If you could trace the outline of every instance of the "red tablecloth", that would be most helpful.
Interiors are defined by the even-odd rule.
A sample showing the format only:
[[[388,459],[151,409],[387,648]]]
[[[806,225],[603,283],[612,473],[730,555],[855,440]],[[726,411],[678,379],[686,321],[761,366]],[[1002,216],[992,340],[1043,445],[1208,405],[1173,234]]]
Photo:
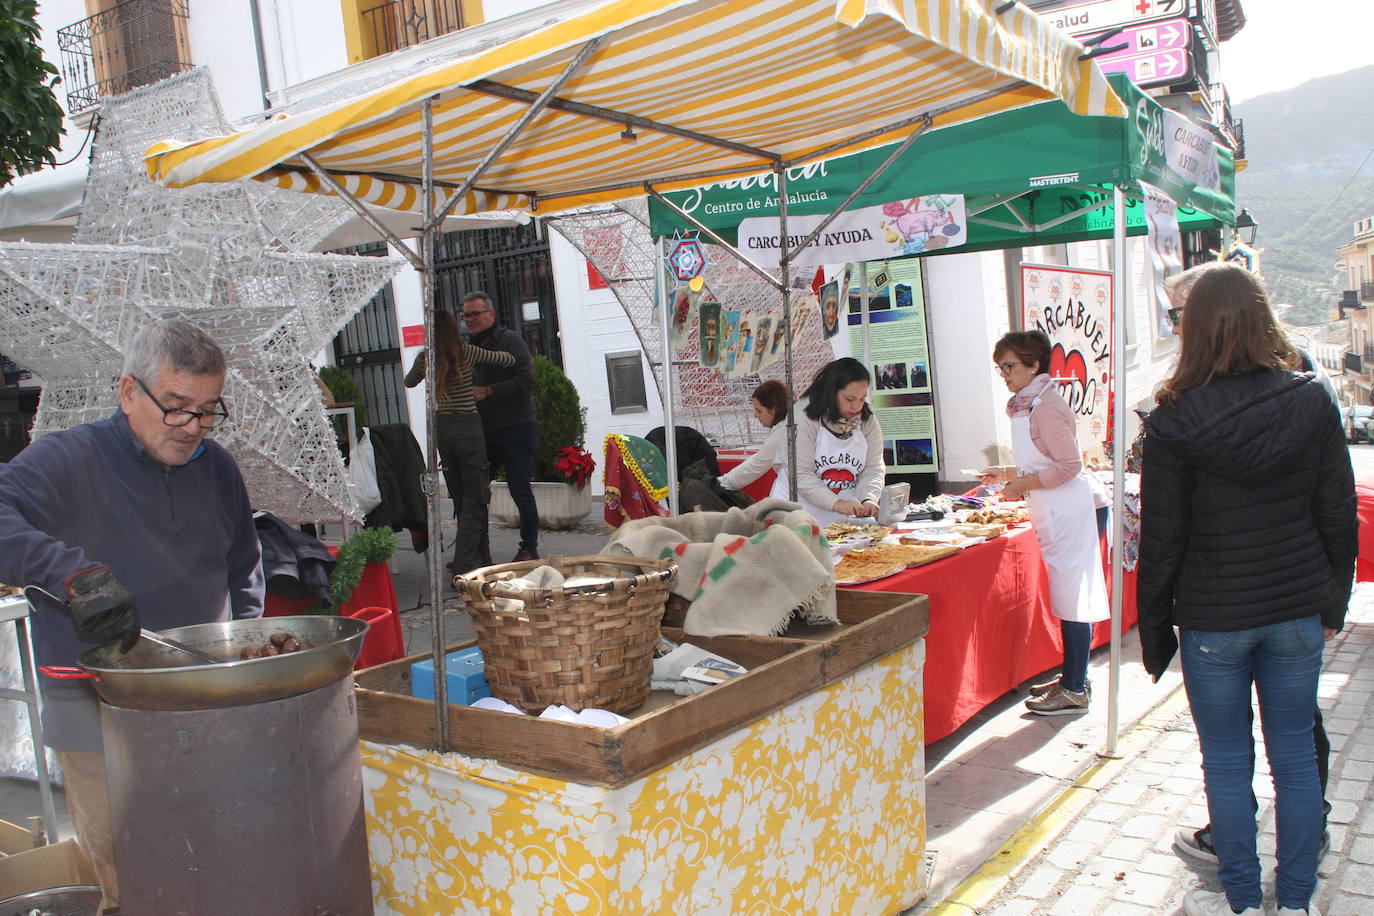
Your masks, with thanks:
[[[930,600],[930,619],[924,677],[926,742],[930,743],[947,736],[984,707],[1030,677],[1062,664],[1062,645],[1058,620],[1050,612],[1048,580],[1033,531],[1028,525],[933,563],[856,588],[927,595]],[[1123,631],[1136,623],[1135,574],[1127,572],[1124,584]],[[1110,639],[1110,620],[1094,625],[1093,646],[1103,645]]]
[[[1356,487],[1358,523],[1358,549],[1356,565],[1356,582],[1374,581],[1374,484],[1357,480]]]
[[[723,474],[733,469],[753,454],[755,450],[743,449],[718,452],[718,464]],[[745,492],[757,501],[768,497],[776,476],[771,469],[754,482],[744,488]]]

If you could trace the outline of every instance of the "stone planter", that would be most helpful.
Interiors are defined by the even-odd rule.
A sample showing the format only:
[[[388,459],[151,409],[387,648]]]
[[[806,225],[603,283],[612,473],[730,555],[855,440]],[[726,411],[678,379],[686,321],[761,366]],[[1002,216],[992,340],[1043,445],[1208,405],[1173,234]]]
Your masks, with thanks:
[[[592,494],[590,485],[579,488],[566,483],[536,481],[532,485],[540,519],[540,527],[549,530],[566,530],[574,527],[592,511]],[[506,481],[492,481],[489,514],[506,527],[518,527],[519,521],[518,509],[511,498]]]

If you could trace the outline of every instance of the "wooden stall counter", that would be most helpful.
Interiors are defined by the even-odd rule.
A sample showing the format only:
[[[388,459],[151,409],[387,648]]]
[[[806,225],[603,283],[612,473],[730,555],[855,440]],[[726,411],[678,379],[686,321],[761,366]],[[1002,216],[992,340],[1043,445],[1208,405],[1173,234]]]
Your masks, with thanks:
[[[433,703],[409,697],[409,667],[418,656],[361,672],[356,679],[376,912],[414,915],[444,912],[622,914],[681,912],[895,913],[923,897],[925,839],[922,682],[928,612],[924,597],[873,592],[842,592],[839,627],[794,627],[783,637],[725,637],[690,641],[751,667],[750,673],[687,698],[659,691],[622,726],[607,729],[450,705],[451,753],[435,752]]]

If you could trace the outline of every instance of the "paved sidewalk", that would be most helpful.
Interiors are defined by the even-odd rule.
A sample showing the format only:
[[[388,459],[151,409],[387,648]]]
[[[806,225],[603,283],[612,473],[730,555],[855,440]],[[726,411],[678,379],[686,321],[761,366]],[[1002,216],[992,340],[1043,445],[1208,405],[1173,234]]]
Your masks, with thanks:
[[[1196,886],[1220,889],[1214,868],[1180,858],[1171,847],[1177,829],[1201,827],[1208,820],[1197,741],[1181,688],[1122,739],[1123,760],[1099,762],[999,849],[982,868],[930,909],[929,913],[999,916],[1122,916],[1180,913],[1183,895]],[[1331,850],[1322,864],[1315,902],[1325,916],[1366,916],[1374,913],[1374,806],[1370,806],[1374,760],[1374,583],[1357,586],[1345,630],[1329,644],[1319,697],[1332,747],[1329,789]],[[1273,914],[1274,831],[1271,784],[1262,750],[1257,747],[1256,795],[1261,799],[1260,844],[1268,912]],[[1257,721],[1256,743],[1263,745]]]

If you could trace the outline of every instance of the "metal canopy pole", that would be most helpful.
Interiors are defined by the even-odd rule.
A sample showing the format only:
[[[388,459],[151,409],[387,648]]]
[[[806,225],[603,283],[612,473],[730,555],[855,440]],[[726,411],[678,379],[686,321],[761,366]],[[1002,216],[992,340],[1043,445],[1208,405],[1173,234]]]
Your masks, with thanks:
[[[659,315],[660,349],[662,363],[664,430],[664,449],[667,466],[669,514],[674,517],[680,513],[677,473],[677,457],[674,401],[673,366],[670,338],[670,307],[667,301],[666,266],[666,241],[658,237],[654,241],[655,293],[657,310]]]
[[[851,191],[822,221],[806,238],[788,252],[789,260],[795,258],[823,232],[852,202],[878,179],[931,125],[930,117],[926,117],[911,134],[896,147],[889,156],[872,171],[869,176]],[[786,235],[782,246],[786,248]]]
[[[434,345],[434,275],[436,222],[433,218],[433,97],[424,100],[422,112],[423,176],[422,192],[424,220],[420,243],[423,266],[419,271],[423,314],[426,362],[425,418],[426,424],[426,466],[424,486],[428,504],[429,560],[437,749],[444,753],[450,748],[445,657],[444,609],[445,589],[440,533],[438,436],[437,427],[437,357]]]
[[[795,391],[793,373],[793,345],[794,331],[791,304],[790,273],[790,254],[787,244],[787,216],[788,192],[786,170],[782,165],[775,165],[774,170],[779,196],[780,261],[779,266],[785,328],[785,385],[789,395]],[[789,410],[787,418],[787,440],[789,501],[798,502],[798,492],[795,410]]]
[[[597,37],[586,43],[553,82],[531,102],[530,106],[457,188],[451,193],[436,215],[430,216],[433,206],[432,201],[425,201],[426,227],[447,217],[461,199],[538,114],[546,108],[557,92],[585,62],[604,41],[605,35]],[[427,100],[425,110],[427,143],[426,168],[430,171],[426,179],[428,189],[423,193],[433,193],[432,118],[432,98]]]
[[[693,226],[699,232],[708,237],[711,243],[723,248],[738,260],[741,264],[755,273],[779,291],[783,288],[780,282],[748,258],[734,246],[668,199],[647,183],[644,188],[648,194]]]
[[[1109,654],[1108,715],[1106,743],[1099,755],[1106,757],[1118,757],[1119,703],[1124,572],[1123,567],[1125,433],[1127,383],[1125,308],[1127,270],[1125,195],[1120,185],[1113,185],[1114,224],[1112,246],[1114,280],[1113,295],[1113,417],[1113,477],[1111,575],[1111,633]]]
[[[322,183],[339,197],[361,218],[404,256],[415,270],[423,272],[425,267],[423,258],[415,253],[410,246],[378,220],[374,214],[352,194],[331,174],[321,166],[315,158],[308,153],[302,153],[301,158]]]

